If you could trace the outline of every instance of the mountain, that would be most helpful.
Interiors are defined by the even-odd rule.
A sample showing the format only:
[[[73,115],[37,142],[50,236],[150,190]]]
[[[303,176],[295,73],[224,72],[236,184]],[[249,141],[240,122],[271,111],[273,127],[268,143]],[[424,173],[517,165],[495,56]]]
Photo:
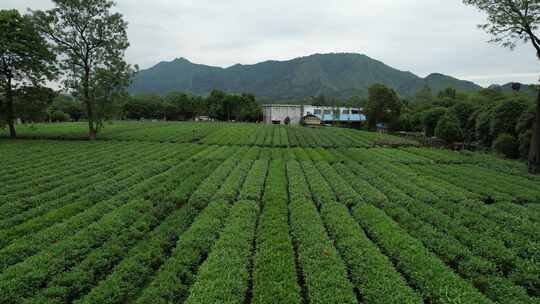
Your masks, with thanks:
[[[410,72],[406,72],[395,69],[381,62],[364,55],[351,53],[333,53],[331,54],[317,54],[285,61],[268,61],[252,65],[243,65],[239,64],[226,68],[215,67],[193,63],[184,58],[176,59],[170,62],[162,62],[151,68],[138,72],[130,89],[130,93],[151,93],[164,94],[170,91],[183,91],[198,95],[205,95],[214,89],[222,90],[231,93],[252,93],[259,97],[266,97],[272,99],[289,99],[320,95],[339,97],[347,97],[355,95],[367,95],[367,88],[374,83],[381,83],[393,88],[402,96],[414,95],[417,91],[428,84],[435,93],[447,87],[454,87],[459,90],[468,91],[477,90],[481,87],[469,81],[464,81],[440,74],[432,74],[424,79]]]
[[[474,91],[481,89],[481,87],[473,82],[461,80],[445,75],[437,73],[429,74],[425,79],[425,85],[429,86],[434,92],[438,92],[447,88],[452,87],[459,91],[467,92]]]
[[[524,93],[530,96],[535,97],[537,96],[538,92],[535,85],[531,85],[521,84],[520,92]],[[513,91],[512,87],[512,83],[510,83],[500,86],[503,92],[511,92]]]

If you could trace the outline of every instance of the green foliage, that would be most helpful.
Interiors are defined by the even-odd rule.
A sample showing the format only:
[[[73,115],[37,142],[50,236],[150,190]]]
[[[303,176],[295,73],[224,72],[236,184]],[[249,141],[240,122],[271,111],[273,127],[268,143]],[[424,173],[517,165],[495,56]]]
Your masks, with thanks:
[[[491,42],[498,43],[513,50],[519,42],[531,43],[535,50],[537,57],[540,58],[540,37],[537,32],[538,32],[540,21],[540,6],[536,0],[513,1],[494,0],[464,0],[465,4],[473,5],[487,14],[487,23],[478,26],[493,36]],[[528,160],[530,174],[540,174],[540,95],[538,95],[535,126],[531,132],[530,150]],[[519,135],[523,142],[526,142],[526,133]],[[528,90],[529,94],[531,93],[530,87]]]
[[[366,236],[362,229],[350,214],[348,208],[359,204],[363,204],[367,201],[356,192],[348,183],[346,179],[335,172],[331,166],[323,162],[316,162],[320,173],[313,170],[306,170],[306,174],[315,182],[312,186],[312,192],[332,192],[324,187],[325,181],[316,181],[322,173],[332,188],[341,204],[336,203],[332,200],[322,202],[321,214],[330,235],[335,241],[338,249],[349,269],[352,282],[360,292],[365,303],[422,303],[420,296],[407,286],[404,280],[393,267],[391,263]],[[310,164],[304,163],[306,169],[311,168]]]
[[[46,11],[38,11],[34,13],[36,23],[40,32],[53,42],[56,53],[61,55],[61,67],[67,77],[64,83],[67,89],[74,92],[85,104],[86,114],[89,124],[89,139],[94,139],[110,109],[110,103],[114,102],[125,91],[134,72],[133,68],[124,61],[124,54],[129,45],[127,34],[127,23],[121,14],[113,11],[115,3],[108,0],[81,1],[77,0],[54,0],[54,8]]]
[[[500,133],[496,139],[493,144],[493,148],[495,152],[499,153],[505,156],[506,158],[515,159],[519,157],[519,150],[520,152],[519,142],[513,135],[505,133]]]
[[[265,304],[276,303],[284,303],[301,304],[300,287],[297,281],[297,275],[295,267],[294,250],[290,234],[288,222],[287,191],[287,179],[285,171],[285,163],[279,160],[271,162],[265,189],[263,200],[264,207],[260,219],[256,241],[256,250],[253,274],[253,303]]]
[[[530,150],[530,146],[532,137],[532,129],[534,124],[535,118],[535,108],[533,105],[520,116],[520,117],[518,122],[516,126],[516,132],[518,136],[520,148],[519,147],[520,153],[520,158],[526,159],[528,156]]]
[[[176,92],[170,92],[163,98],[165,103],[164,108],[164,112],[168,120],[187,120],[194,119],[198,112],[196,101],[196,99],[184,93]]]
[[[4,122],[9,125],[11,137],[15,137],[16,133],[14,125],[15,118],[26,115],[35,118],[43,110],[43,106],[33,98],[18,98],[17,103],[19,112],[15,108],[15,90],[19,86],[38,85],[55,78],[55,57],[44,38],[39,34],[30,15],[21,16],[17,10],[0,10],[0,87],[3,93],[3,97],[0,101],[0,122]],[[29,92],[36,93],[37,89],[33,90],[25,86],[20,96],[28,97]]]
[[[459,119],[453,113],[447,113],[439,120],[435,129],[435,136],[443,140],[447,143],[450,144],[458,141],[463,140],[463,133],[461,128]]]
[[[395,91],[381,84],[376,84],[369,87],[369,97],[367,106],[365,111],[368,121],[369,129],[375,129],[377,124],[382,123],[389,125],[391,129],[396,125],[401,112],[402,104]]]
[[[494,107],[492,117],[490,128],[491,136],[495,139],[499,134],[506,133],[516,136],[516,128],[519,118],[522,116],[523,112],[529,108],[528,100],[519,98],[515,98],[503,102]]]
[[[52,111],[54,112],[50,113],[49,118],[51,122],[67,122],[71,120],[71,119],[70,115],[64,112],[60,111]]]
[[[348,280],[345,266],[332,242],[327,234],[316,207],[311,198],[311,194],[300,165],[295,161],[289,161],[287,167],[287,173],[289,177],[289,190],[291,202],[289,206],[293,239],[297,245],[298,259],[303,271],[311,303],[357,303],[352,284]],[[332,193],[324,193],[324,195],[332,196]]]
[[[52,89],[32,86],[33,87],[21,87],[15,91],[14,109],[15,115],[24,122],[42,122],[47,120],[47,110],[53,101],[57,94]],[[63,120],[68,122],[69,120]]]
[[[225,227],[207,259],[201,266],[196,281],[190,290],[190,294],[185,302],[186,304],[205,303],[244,303],[244,298],[248,285],[249,274],[248,271],[248,265],[252,247],[252,243],[255,236],[256,223],[259,210],[257,203],[250,201],[239,201],[233,206],[230,217],[225,225]]]
[[[493,107],[485,107],[478,110],[478,114],[476,118],[475,126],[475,130],[476,137],[484,146],[489,147],[494,139],[492,135],[491,128],[492,122],[491,124],[493,113]]]
[[[239,200],[249,200],[257,202],[261,200],[268,167],[268,161],[264,160],[258,160],[253,163],[253,165],[246,179],[246,180],[240,191],[239,196]]]
[[[449,87],[439,92],[438,97],[439,98],[445,98],[456,99],[456,95],[457,93],[455,88]]]
[[[462,279],[457,275],[428,250],[423,246],[421,242],[402,232],[401,228],[380,210],[370,205],[364,204],[360,204],[353,210],[353,214],[359,222],[366,230],[371,239],[372,239],[382,247],[391,258],[398,260],[401,268],[416,284],[425,296],[435,302],[442,303],[452,303],[458,301],[465,303],[492,303],[472,286],[466,281]]]
[[[58,95],[53,101],[51,105],[49,106],[48,111],[51,112],[56,112],[56,111],[65,113],[69,115],[69,117],[75,121],[79,121],[85,117],[85,111],[82,102],[70,96],[62,95]]]
[[[15,86],[15,82],[21,82],[38,84],[42,83],[46,80],[51,80],[55,77],[54,70],[55,55],[50,52],[49,46],[45,40],[38,32],[30,15],[21,16],[17,10],[0,10],[0,59],[1,57],[0,81],[3,89],[7,91],[7,85]],[[12,84],[8,84],[11,80]]]
[[[463,132],[466,139],[471,140],[474,136],[474,121],[472,118],[477,108],[476,105],[469,101],[457,101],[448,111],[458,118],[460,126]]]
[[[137,96],[130,97],[127,102],[124,106],[124,111],[126,118],[131,119],[161,119],[165,117],[164,108],[161,97],[157,95],[135,95]]]
[[[354,303],[507,303],[511,304],[536,303],[540,293],[540,239],[539,178],[527,174],[525,164],[487,154],[415,147],[387,148],[372,146],[379,134],[331,128],[311,129],[249,124],[210,123],[115,123],[104,131],[105,141],[2,140],[0,191],[0,303],[186,303]],[[64,139],[85,130],[84,123],[38,125],[31,137],[73,128]],[[187,144],[194,128],[208,144]],[[284,143],[283,138],[296,142],[294,148]]]
[[[153,303],[169,303],[175,301],[179,302],[185,300],[189,294],[188,288],[193,282],[194,272],[191,266],[199,264],[204,256],[208,255],[214,242],[218,239],[221,226],[225,224],[225,221],[229,214],[231,208],[229,204],[224,202],[212,202],[200,215],[193,224],[180,238],[176,244],[171,256],[159,270],[156,276],[147,288],[145,288],[136,303],[138,304]]]
[[[423,121],[425,136],[427,137],[431,137],[435,135],[435,128],[436,128],[439,121],[443,116],[445,116],[448,110],[446,108],[442,107],[435,107],[433,108],[428,110],[423,113]]]
[[[214,91],[206,98],[196,96],[192,96],[181,92],[171,92],[164,97],[153,94],[141,94],[128,97],[126,102],[123,106],[123,112],[126,118],[131,119],[154,119],[177,120],[192,120],[199,116],[207,116],[213,119],[223,121],[232,121],[255,122],[261,120],[262,110],[254,96],[249,94],[235,95],[226,94],[220,91]]]
[[[476,7],[487,14],[487,23],[479,26],[492,36],[491,42],[498,43],[511,49],[515,48],[517,43],[521,41],[528,43],[531,42],[540,57],[540,40],[536,33],[540,15],[540,7],[536,1],[532,0],[519,1],[489,0],[463,0],[465,4],[471,5]]]
[[[453,87],[461,91],[474,91],[481,88],[471,82],[458,80],[444,75],[436,74],[421,78],[409,72],[403,72],[388,66],[381,62],[360,54],[340,53],[342,54],[318,54],[286,61],[269,61],[252,65],[235,65],[225,69],[216,67],[192,63],[182,57],[169,62],[162,62],[149,69],[142,71],[136,76],[130,89],[130,93],[150,93],[165,94],[171,91],[183,91],[198,95],[208,95],[214,89],[231,93],[250,92],[262,99],[277,100],[289,100],[304,99],[308,96],[325,96],[326,101],[308,98],[308,103],[321,103],[333,105],[333,97],[345,99],[354,96],[367,97],[368,87],[376,83],[381,83],[394,89],[402,96],[412,96],[425,85],[431,86],[435,94],[448,87]]]

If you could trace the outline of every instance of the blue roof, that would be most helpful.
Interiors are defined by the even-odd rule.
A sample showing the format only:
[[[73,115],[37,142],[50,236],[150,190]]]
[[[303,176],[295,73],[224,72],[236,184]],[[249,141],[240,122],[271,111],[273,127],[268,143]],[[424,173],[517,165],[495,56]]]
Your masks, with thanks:
[[[359,122],[364,121],[366,120],[366,116],[362,114],[342,114],[334,116],[333,114],[321,114],[317,115],[314,115],[318,117],[323,121],[330,121],[351,122]]]

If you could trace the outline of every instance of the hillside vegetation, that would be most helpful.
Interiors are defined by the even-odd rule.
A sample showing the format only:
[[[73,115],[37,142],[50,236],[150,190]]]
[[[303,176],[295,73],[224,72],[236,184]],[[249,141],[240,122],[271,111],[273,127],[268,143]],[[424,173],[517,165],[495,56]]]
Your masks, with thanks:
[[[378,83],[386,85],[394,89],[400,94],[406,96],[413,95],[419,90],[426,86],[437,92],[451,86],[460,91],[474,91],[480,89],[479,85],[440,74],[432,74],[425,78],[419,77],[410,72],[404,72],[393,68],[381,62],[364,55],[349,53],[319,54],[286,61],[268,61],[252,65],[236,65],[226,68],[215,67],[192,63],[186,59],[181,58],[168,62],[162,62],[151,68],[137,74],[129,90],[132,93],[151,93],[164,94],[171,91],[179,91],[188,92],[199,95],[206,95],[215,89],[231,93],[250,93],[260,97],[275,99],[287,99],[323,95],[337,97],[366,96],[368,87],[373,84]]]

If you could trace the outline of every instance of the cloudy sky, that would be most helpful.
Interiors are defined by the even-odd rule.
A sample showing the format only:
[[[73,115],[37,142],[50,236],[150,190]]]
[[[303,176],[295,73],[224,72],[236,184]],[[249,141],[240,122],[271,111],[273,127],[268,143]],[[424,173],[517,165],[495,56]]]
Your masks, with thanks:
[[[315,53],[344,52],[362,53],[401,70],[410,71],[423,77],[432,72],[438,72],[473,81],[482,85],[515,81],[530,83],[537,82],[540,75],[540,62],[536,59],[532,46],[521,44],[513,51],[488,43],[489,37],[475,26],[486,18],[474,8],[463,5],[461,0],[337,0],[333,1],[309,0],[151,0],[117,0],[117,10],[124,14],[129,24],[129,35],[131,46],[127,54],[128,61],[145,69],[161,61],[169,61],[182,56],[193,62],[226,67],[237,63],[251,64],[267,60],[286,60]],[[25,12],[27,8],[44,9],[53,6],[50,0],[1,0],[0,9],[16,8]]]

